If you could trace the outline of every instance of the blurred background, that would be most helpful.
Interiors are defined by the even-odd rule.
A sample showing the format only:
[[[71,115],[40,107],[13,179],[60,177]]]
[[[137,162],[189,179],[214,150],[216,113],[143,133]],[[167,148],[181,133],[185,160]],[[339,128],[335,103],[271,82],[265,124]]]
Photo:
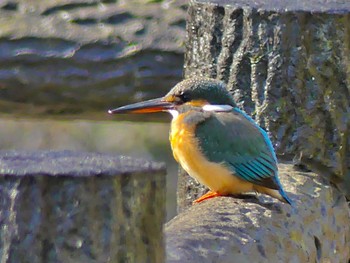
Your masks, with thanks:
[[[164,114],[129,116],[108,116],[107,109],[163,95],[182,79],[187,1],[181,0],[176,1],[138,0],[127,1],[117,0],[55,0],[51,1],[31,0],[2,0],[0,7],[0,149],[67,149],[79,151],[105,152],[132,156],[166,163],[168,172],[167,179],[167,220],[176,214],[176,195],[177,165],[173,159],[168,139],[170,117]]]

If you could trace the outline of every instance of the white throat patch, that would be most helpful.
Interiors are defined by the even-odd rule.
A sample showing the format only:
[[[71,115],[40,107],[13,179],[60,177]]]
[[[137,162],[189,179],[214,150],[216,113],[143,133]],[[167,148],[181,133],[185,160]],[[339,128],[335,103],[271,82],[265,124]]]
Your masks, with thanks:
[[[207,104],[209,105],[205,105],[201,108],[205,111],[224,112],[228,112],[232,111],[233,107],[229,105],[213,105]]]
[[[168,112],[172,115],[173,119],[176,119],[178,117],[179,113],[177,110],[173,109],[172,110],[168,110]]]

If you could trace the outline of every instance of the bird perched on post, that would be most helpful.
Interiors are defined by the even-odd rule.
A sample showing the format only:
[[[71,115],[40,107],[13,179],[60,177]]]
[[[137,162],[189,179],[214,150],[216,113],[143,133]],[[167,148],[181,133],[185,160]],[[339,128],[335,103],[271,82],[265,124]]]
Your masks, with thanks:
[[[189,175],[208,187],[210,191],[194,202],[200,202],[211,197],[239,194],[253,191],[269,195],[283,202],[292,203],[284,191],[278,177],[277,159],[272,144],[265,131],[261,128],[247,115],[238,109],[233,99],[222,82],[212,79],[194,78],[185,80],[179,83],[164,97],[133,104],[110,110],[109,114],[122,113],[148,113],[165,111],[171,113],[173,117],[171,122],[170,141],[174,157],[177,161]]]

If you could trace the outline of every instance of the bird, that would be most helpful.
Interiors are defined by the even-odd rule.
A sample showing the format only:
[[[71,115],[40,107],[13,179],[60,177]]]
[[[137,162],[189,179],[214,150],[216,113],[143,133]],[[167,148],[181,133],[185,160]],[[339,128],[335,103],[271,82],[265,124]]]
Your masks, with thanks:
[[[200,77],[184,79],[177,84],[163,97],[136,103],[109,110],[109,114],[169,112],[172,116],[171,126],[169,138],[174,158],[190,176],[209,188],[208,192],[193,202],[198,203],[217,196],[224,196],[239,195],[250,192],[255,192],[266,194],[283,202],[292,205],[292,201],[285,192],[279,179],[276,155],[272,143],[267,134],[252,118],[239,108],[223,82],[215,79]]]

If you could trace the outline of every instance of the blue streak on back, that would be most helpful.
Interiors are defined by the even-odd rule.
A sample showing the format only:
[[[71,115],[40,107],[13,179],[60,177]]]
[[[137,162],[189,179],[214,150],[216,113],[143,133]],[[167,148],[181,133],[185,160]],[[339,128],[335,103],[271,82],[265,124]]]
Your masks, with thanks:
[[[257,128],[258,128],[260,132],[263,136],[266,143],[276,163],[277,163],[277,159],[272,143],[267,134],[265,130],[264,130],[248,115],[244,112],[242,111],[238,108],[234,108],[233,110],[238,113],[245,117],[248,120]]]

